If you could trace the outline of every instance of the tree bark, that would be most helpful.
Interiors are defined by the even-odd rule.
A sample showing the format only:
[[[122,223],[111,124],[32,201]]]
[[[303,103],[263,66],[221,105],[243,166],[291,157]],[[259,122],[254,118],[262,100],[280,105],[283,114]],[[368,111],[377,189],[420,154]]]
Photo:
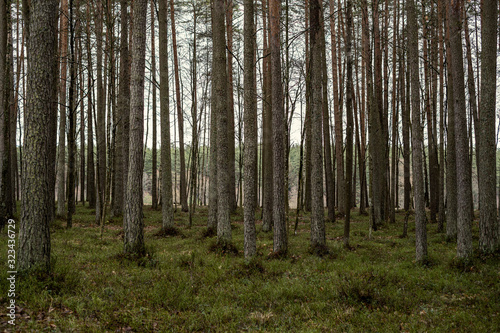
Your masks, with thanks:
[[[180,199],[182,211],[187,212],[188,210],[187,195],[186,172],[185,160],[184,137],[183,118],[184,120],[181,101],[181,90],[179,76],[179,72],[178,55],[175,22],[174,1],[170,0],[170,10],[172,33],[172,38],[174,61],[174,76],[175,80],[176,102],[177,116],[178,120],[179,138],[180,169]]]
[[[50,134],[52,118],[56,116],[57,108],[53,105],[54,101],[49,97],[54,97],[54,87],[57,83],[57,26],[58,4],[57,0],[46,1],[32,0],[29,9],[30,15],[28,23],[30,34],[27,45],[28,61],[28,91],[24,121],[25,135],[23,154],[24,159],[22,177],[22,207],[19,234],[18,271],[39,267],[48,271],[50,266],[50,235],[49,226],[52,217],[51,206],[51,192],[47,184],[50,180],[50,155],[51,145],[49,140],[56,137]]]
[[[160,107],[161,111],[160,115],[161,127],[161,194],[162,216],[162,226],[163,230],[174,228],[173,209],[172,182],[171,157],[170,126],[169,91],[168,58],[168,43],[167,0],[160,0],[158,16],[159,21],[160,73]]]
[[[352,47],[352,0],[347,0],[346,9],[346,27],[347,31],[346,36],[347,77],[346,88],[346,113],[347,117],[346,140],[346,157],[345,190],[345,210],[344,233],[344,237],[343,242],[345,247],[349,247],[350,225],[350,219],[352,203],[352,184],[353,162],[353,116],[354,112],[353,107],[353,94]]]
[[[322,52],[322,48],[320,20],[322,20],[320,0],[311,0],[310,5],[310,62],[311,88],[311,125],[312,129],[311,146],[311,173],[312,182],[311,205],[311,245],[312,249],[318,251],[326,245],[324,215],[323,192],[323,166],[322,125],[323,102],[323,85]]]
[[[255,101],[255,76],[254,72],[255,56],[255,37],[254,14],[254,4],[253,0],[245,0],[244,5],[244,134],[245,138],[244,161],[244,196],[245,200],[244,209],[244,252],[245,258],[252,258],[256,253],[256,238],[255,217],[257,190],[257,109]]]
[[[271,33],[270,38],[271,67],[272,83],[272,101],[273,145],[273,192],[274,190],[273,205],[274,241],[273,251],[278,255],[285,255],[288,249],[287,230],[285,211],[285,154],[285,150],[284,143],[286,122],[284,118],[283,98],[281,69],[280,46],[280,30],[281,0],[270,0],[270,8],[269,12]]]
[[[151,50],[152,82],[152,124],[153,128],[152,133],[153,137],[152,138],[152,209],[156,210],[158,209],[157,170],[157,145],[156,147],[157,139],[157,119],[156,96],[156,61],[155,48],[156,50],[155,41],[155,18],[154,1],[152,0],[151,3]]]
[[[467,112],[465,104],[465,93],[463,63],[463,57],[461,33],[462,27],[461,16],[463,0],[452,0],[449,7],[450,29],[450,49],[452,61],[451,65],[451,69],[453,81],[453,86],[456,153],[457,158],[456,162],[457,182],[457,258],[465,260],[469,260],[472,254],[472,240],[471,225],[472,221],[471,210],[472,189],[471,182],[471,167],[469,159],[469,153],[467,131],[463,131],[467,126]]]
[[[408,54],[410,66],[411,78],[411,97],[412,119],[412,159],[413,183],[415,206],[415,225],[416,247],[416,258],[417,262],[424,262],[427,258],[427,242],[426,221],[423,183],[422,136],[420,102],[419,62],[418,55],[418,26],[416,16],[416,8],[413,0],[408,0],[407,6],[408,24]]]
[[[214,0],[212,10],[212,35],[213,39],[212,86],[212,107],[217,115],[217,203],[217,243],[223,247],[228,246],[232,239],[230,218],[229,187],[229,170],[227,162],[229,157],[228,148],[228,123],[227,100],[227,78],[225,26],[225,13],[224,0]]]
[[[479,247],[481,252],[486,253],[494,252],[498,247],[498,225],[496,199],[496,148],[495,123],[496,76],[491,74],[496,72],[496,43],[498,23],[497,10],[497,2],[494,0],[483,0],[481,10],[481,43],[482,47],[481,58],[481,106],[479,130],[480,130],[479,155],[478,171],[479,183],[480,211],[480,228]]]
[[[134,18],[134,24],[132,30],[132,43],[131,48],[132,52],[131,75],[131,94],[130,117],[130,142],[128,179],[126,191],[125,214],[126,223],[127,227],[125,231],[124,244],[124,252],[139,255],[143,255],[145,251],[143,230],[144,226],[143,219],[143,188],[144,148],[143,144],[144,130],[144,88],[145,66],[146,32],[147,0],[134,0],[133,8]]]

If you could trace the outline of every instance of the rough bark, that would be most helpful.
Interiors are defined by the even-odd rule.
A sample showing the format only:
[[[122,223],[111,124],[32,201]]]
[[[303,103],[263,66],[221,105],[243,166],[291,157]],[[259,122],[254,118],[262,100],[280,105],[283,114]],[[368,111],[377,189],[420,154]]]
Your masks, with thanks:
[[[410,65],[411,79],[412,144],[412,162],[413,184],[415,207],[415,226],[416,248],[416,258],[417,262],[422,262],[426,260],[427,256],[427,240],[425,206],[424,197],[423,174],[423,165],[422,142],[423,140],[421,122],[420,97],[419,67],[418,50],[418,25],[416,17],[416,10],[414,0],[408,0],[407,6],[408,24],[408,56]]]
[[[93,108],[94,108],[92,96],[92,91],[89,91],[88,95],[87,112],[87,161],[87,199],[89,203],[89,208],[95,208],[96,204],[95,174],[94,157],[94,143],[93,145],[94,138],[93,123],[94,125]],[[92,68],[91,42],[90,39],[90,24],[87,24],[86,32],[87,32],[86,44],[87,54],[87,64],[88,68]],[[90,71],[87,77],[87,87],[91,87],[93,85],[92,80],[92,71]],[[87,2],[86,10],[87,12],[87,21],[90,21],[90,2]]]
[[[75,41],[73,14],[73,0],[70,0],[69,5],[70,46],[69,60],[70,68],[70,77],[68,97],[69,98],[68,105],[68,130],[67,134],[68,144],[68,169],[67,190],[68,192],[67,197],[68,201],[67,214],[67,228],[72,228],[72,215],[74,214],[76,205],[75,198],[76,161],[76,107],[75,103],[76,77],[76,72],[75,49],[74,45]]]
[[[186,171],[185,159],[184,138],[183,114],[181,96],[181,91],[179,75],[179,63],[178,58],[176,33],[175,22],[174,1],[170,0],[170,10],[172,33],[172,38],[174,62],[175,94],[176,92],[176,107],[178,123],[179,136],[180,180],[180,199],[182,211],[186,212],[188,211],[187,194]]]
[[[56,214],[63,217],[65,213],[64,209],[66,200],[65,192],[66,180],[66,113],[67,105],[66,94],[68,46],[68,0],[62,0],[61,3],[60,28],[60,57],[61,67],[60,74],[61,78],[59,86],[59,131],[57,163],[57,175],[56,179],[57,199],[57,209]]]
[[[320,20],[322,20],[320,0],[311,0],[310,5],[310,62],[311,88],[311,125],[312,129],[311,146],[311,173],[312,182],[311,205],[311,245],[312,249],[324,247],[326,245],[324,216],[323,191],[323,157],[322,134],[323,93],[322,80],[323,73],[322,66],[322,48]]]
[[[172,181],[171,158],[170,125],[169,92],[168,57],[168,43],[167,0],[163,0],[159,2],[159,10],[158,14],[159,24],[159,44],[160,52],[159,56],[160,64],[160,102],[161,142],[161,194],[162,216],[162,228],[166,230],[174,227],[173,210]]]
[[[244,135],[245,139],[244,160],[244,196],[245,200],[244,209],[244,252],[245,258],[250,258],[256,255],[256,238],[255,217],[257,190],[257,111],[255,100],[255,76],[254,72],[255,56],[255,49],[254,4],[253,0],[245,0],[244,5]]]
[[[143,151],[144,123],[144,88],[145,66],[146,30],[147,0],[134,0],[133,8],[134,18],[134,24],[132,28],[132,36],[131,91],[130,114],[130,142],[128,179],[126,191],[125,214],[126,223],[127,227],[125,231],[124,242],[124,249],[125,253],[131,253],[139,255],[143,255],[145,251],[143,230],[144,226],[143,219],[143,179],[144,157]]]
[[[480,134],[479,160],[478,167],[480,207],[480,230],[479,245],[480,251],[487,253],[495,251],[498,247],[498,225],[496,199],[496,148],[495,125],[496,76],[491,74],[496,72],[496,43],[498,22],[497,11],[497,4],[495,0],[483,0],[481,10],[481,42],[482,46],[481,59],[481,103],[480,122],[479,126]]]
[[[230,207],[231,211],[235,211],[237,206],[236,196],[235,171],[235,130],[234,107],[233,75],[233,64],[232,60],[233,56],[233,0],[225,0],[227,12],[226,18],[227,36],[227,73],[228,83],[227,90],[228,96],[227,100],[228,104],[227,110],[228,114],[228,152],[229,192]]]
[[[347,117],[346,140],[345,189],[345,210],[344,233],[344,237],[343,241],[345,247],[349,247],[350,225],[350,219],[352,203],[352,187],[353,161],[353,116],[354,112],[353,107],[353,94],[352,47],[352,0],[347,0],[346,9],[346,30],[347,28],[346,39],[347,75],[346,90],[346,113]]]
[[[273,188],[274,192],[273,205],[274,241],[273,252],[279,255],[283,255],[287,253],[288,246],[287,233],[287,228],[285,216],[285,150],[284,143],[286,122],[284,116],[280,49],[280,28],[281,0],[270,0],[270,9],[269,13],[270,19],[270,42],[271,64],[272,86],[272,95],[273,151]]]
[[[269,48],[268,40],[269,32],[267,22],[267,11],[265,0],[263,2],[263,47],[264,49],[263,74],[263,144],[262,161],[263,165],[262,172],[263,200],[263,209],[262,214],[263,222],[262,229],[265,233],[271,231],[273,226],[273,178],[273,150],[272,137],[273,133],[271,91],[271,76]]]
[[[228,129],[227,96],[226,50],[225,27],[225,13],[224,0],[214,0],[212,10],[212,35],[213,39],[212,80],[212,107],[217,115],[217,203],[217,243],[223,247],[228,246],[232,239],[230,217],[229,188],[228,189],[229,177],[229,172],[227,163],[228,159]]]
[[[155,17],[154,2],[151,0],[151,49],[152,85],[152,128],[152,197],[152,209],[156,210],[158,208],[157,171],[157,119],[156,96],[156,61],[155,48],[156,50],[155,41]]]
[[[57,109],[53,104],[53,88],[57,83],[57,24],[58,4],[57,0],[46,1],[32,0],[29,9],[30,13],[29,26],[30,35],[27,46],[28,60],[28,91],[24,121],[25,135],[23,154],[24,159],[22,177],[22,203],[21,220],[19,232],[18,270],[22,271],[37,267],[48,270],[50,263],[50,235],[49,226],[52,216],[50,200],[52,200],[50,190],[47,184],[50,180],[50,141],[51,117],[55,117]]]
[[[462,41],[461,34],[462,27],[461,16],[463,0],[452,0],[449,7],[450,46],[451,58],[452,58],[451,69],[453,81],[453,93],[455,128],[457,187],[457,255],[458,259],[469,260],[472,254],[472,237],[471,226],[472,222],[471,205],[472,194],[471,175],[471,167],[469,159],[469,152],[467,131],[463,131],[467,126],[467,112],[465,104],[465,94]]]

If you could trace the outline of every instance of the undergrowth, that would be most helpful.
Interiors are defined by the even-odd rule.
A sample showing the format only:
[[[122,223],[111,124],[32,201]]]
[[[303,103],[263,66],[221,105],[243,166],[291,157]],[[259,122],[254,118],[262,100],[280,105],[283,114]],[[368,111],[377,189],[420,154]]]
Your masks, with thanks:
[[[99,226],[95,225],[93,210],[78,205],[72,229],[65,229],[65,220],[57,220],[51,229],[52,259],[50,274],[38,271],[16,276],[16,331],[109,332],[231,332],[240,331],[291,332],[350,332],[423,331],[442,332],[459,331],[494,332],[500,327],[500,269],[500,258],[498,254],[475,256],[468,263],[456,260],[456,245],[437,232],[437,225],[428,225],[429,255],[425,263],[416,263],[413,216],[409,219],[408,238],[399,238],[403,227],[404,212],[397,214],[397,224],[383,224],[378,231],[370,232],[368,218],[353,211],[349,250],[343,247],[343,224],[341,220],[326,225],[326,247],[311,249],[309,215],[301,213],[296,236],[293,232],[296,212],[290,211],[288,251],[277,255],[273,251],[273,233],[258,232],[257,237],[257,255],[249,261],[243,257],[243,216],[240,208],[232,216],[233,240],[222,248],[206,229],[207,209],[199,206],[189,229],[188,213],[175,212],[175,230],[161,231],[161,212],[145,208],[145,254],[140,256],[123,254],[122,221],[116,218],[108,221],[101,240]],[[8,281],[5,269],[0,274],[0,330],[11,330],[6,315]],[[0,262],[6,262],[7,238],[4,230],[0,235]],[[474,233],[478,232],[477,220],[473,222]]]

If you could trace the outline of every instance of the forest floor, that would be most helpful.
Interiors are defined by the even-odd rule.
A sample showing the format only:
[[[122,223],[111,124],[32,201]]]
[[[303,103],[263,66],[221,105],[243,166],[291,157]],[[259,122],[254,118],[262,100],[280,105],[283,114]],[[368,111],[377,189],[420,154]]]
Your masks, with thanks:
[[[94,211],[78,205],[72,229],[66,230],[64,220],[56,220],[51,229],[53,266],[50,274],[17,275],[16,283],[16,328],[7,323],[8,285],[6,268],[0,272],[0,331],[97,332],[231,332],[250,331],[273,332],[493,332],[500,330],[500,256],[475,256],[470,265],[460,265],[455,258],[456,244],[445,242],[445,236],[436,232],[437,224],[428,225],[429,262],[425,265],[415,264],[414,223],[410,217],[409,238],[400,238],[404,213],[397,213],[397,224],[386,224],[370,235],[367,217],[354,212],[351,227],[351,250],[342,247],[343,219],[327,224],[327,243],[330,253],[320,258],[309,253],[310,223],[307,215],[301,218],[296,235],[289,233],[289,253],[286,259],[269,259],[273,244],[272,233],[257,232],[258,256],[248,264],[243,257],[243,221],[241,208],[232,216],[234,243],[239,252],[226,254],[210,251],[216,239],[203,237],[207,215],[207,208],[198,208],[193,220],[193,226],[188,229],[188,214],[177,211],[174,218],[182,235],[163,238],[155,236],[161,226],[161,212],[145,207],[145,239],[149,255],[138,261],[123,256],[122,219],[109,219],[101,236],[101,228],[94,224]],[[4,229],[0,236],[0,263],[7,262],[7,237]],[[474,222],[474,242],[477,247],[478,222]],[[294,210],[290,219],[290,231],[295,220]],[[262,227],[258,220],[257,231]]]

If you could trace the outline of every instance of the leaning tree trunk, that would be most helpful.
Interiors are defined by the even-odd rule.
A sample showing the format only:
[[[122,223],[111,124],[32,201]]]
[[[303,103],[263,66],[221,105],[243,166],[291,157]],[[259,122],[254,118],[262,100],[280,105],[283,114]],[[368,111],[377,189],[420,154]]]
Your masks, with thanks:
[[[51,146],[49,139],[55,137],[50,134],[51,122],[58,109],[53,106],[54,101],[45,97],[54,95],[53,88],[57,83],[57,24],[58,0],[32,0],[29,9],[30,17],[27,23],[31,34],[27,41],[28,65],[28,73],[27,77],[29,94],[27,96],[24,123],[25,135],[23,152],[22,193],[22,203],[21,220],[19,232],[18,270],[26,270],[37,267],[48,270],[50,266],[50,235],[49,226],[52,216],[50,200],[52,200],[50,189],[47,184],[50,180],[50,152]]]
[[[124,241],[124,252],[142,255],[145,253],[143,230],[144,226],[143,219],[143,179],[144,157],[143,151],[144,123],[144,93],[146,29],[147,0],[135,0],[133,5],[134,19],[134,24],[132,30],[132,36],[131,93],[130,118],[130,142],[128,179],[126,191],[125,213],[126,225]]]

